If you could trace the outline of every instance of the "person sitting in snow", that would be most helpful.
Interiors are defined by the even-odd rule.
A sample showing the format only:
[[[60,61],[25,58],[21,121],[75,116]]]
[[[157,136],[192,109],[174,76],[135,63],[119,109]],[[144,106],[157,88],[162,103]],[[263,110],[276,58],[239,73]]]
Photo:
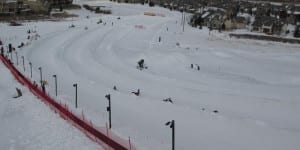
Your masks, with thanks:
[[[17,89],[16,87],[17,95],[12,98],[18,98],[22,96],[22,93],[20,89],[18,87]]]
[[[22,41],[21,44],[17,47],[20,48],[21,48],[25,45]]]
[[[140,89],[138,89],[137,92],[133,92],[131,93],[135,95],[138,96],[140,95]]]

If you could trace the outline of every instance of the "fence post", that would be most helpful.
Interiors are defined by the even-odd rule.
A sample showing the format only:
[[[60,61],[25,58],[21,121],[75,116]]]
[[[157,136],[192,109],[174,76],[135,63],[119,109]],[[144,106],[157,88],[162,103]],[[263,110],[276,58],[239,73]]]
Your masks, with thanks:
[[[130,136],[129,139],[129,150],[131,150],[131,145]]]

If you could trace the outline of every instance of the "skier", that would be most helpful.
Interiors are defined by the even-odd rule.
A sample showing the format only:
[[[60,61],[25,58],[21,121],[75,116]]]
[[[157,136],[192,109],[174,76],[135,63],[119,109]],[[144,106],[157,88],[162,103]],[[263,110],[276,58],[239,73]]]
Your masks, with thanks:
[[[161,42],[161,36],[159,36],[159,42]]]
[[[113,88],[116,92],[117,89],[115,85]]]
[[[0,39],[0,45],[3,45],[2,41]]]

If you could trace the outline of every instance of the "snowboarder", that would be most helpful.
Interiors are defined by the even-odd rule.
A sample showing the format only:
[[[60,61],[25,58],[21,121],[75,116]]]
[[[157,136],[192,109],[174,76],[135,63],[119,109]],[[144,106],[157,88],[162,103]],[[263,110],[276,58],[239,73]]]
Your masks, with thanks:
[[[138,61],[138,68],[142,70],[143,68],[144,70],[144,59],[140,59],[142,60]]]
[[[0,45],[3,45],[2,41],[0,39]]]
[[[137,92],[131,92],[137,96],[141,95],[140,94],[140,90],[138,88]]]
[[[116,92],[117,89],[115,85],[113,88]]]
[[[193,69],[193,64],[191,64],[191,68]]]
[[[197,66],[197,70],[200,70],[200,66],[198,64]]]
[[[16,87],[17,95],[12,98],[18,98],[22,96],[22,93],[20,89],[18,87],[17,89]]]
[[[161,36],[159,36],[159,42],[161,42]]]
[[[165,102],[168,102],[173,103],[172,99],[171,98],[167,98],[162,100]]]

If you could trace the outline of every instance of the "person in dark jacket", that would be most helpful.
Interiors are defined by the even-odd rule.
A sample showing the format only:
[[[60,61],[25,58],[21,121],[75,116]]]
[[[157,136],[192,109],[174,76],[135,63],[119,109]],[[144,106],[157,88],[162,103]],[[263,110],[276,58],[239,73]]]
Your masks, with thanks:
[[[138,67],[141,69],[145,68],[144,67],[144,59],[140,59],[142,60],[138,61]]]

